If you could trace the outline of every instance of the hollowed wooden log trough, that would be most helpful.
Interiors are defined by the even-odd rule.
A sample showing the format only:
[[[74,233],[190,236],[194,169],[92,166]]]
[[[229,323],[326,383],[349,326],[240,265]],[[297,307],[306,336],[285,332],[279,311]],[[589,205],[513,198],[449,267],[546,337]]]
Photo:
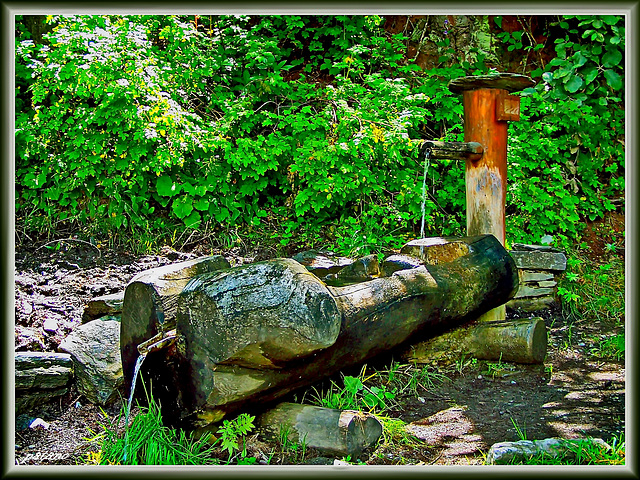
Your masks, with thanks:
[[[513,259],[493,235],[454,239],[430,239],[412,253],[418,260],[386,276],[343,287],[329,287],[293,259],[279,259],[231,268],[222,268],[195,275],[179,293],[168,289],[165,278],[160,294],[150,286],[151,272],[143,286],[133,280],[126,289],[121,328],[121,351],[125,377],[129,383],[138,355],[138,344],[172,330],[170,346],[149,352],[141,370],[148,391],[162,405],[164,421],[177,426],[200,428],[219,421],[230,413],[277,399],[292,391],[414,340],[420,340],[445,326],[456,326],[508,301],[518,289],[518,271]],[[429,255],[429,249],[438,249],[439,255]]]

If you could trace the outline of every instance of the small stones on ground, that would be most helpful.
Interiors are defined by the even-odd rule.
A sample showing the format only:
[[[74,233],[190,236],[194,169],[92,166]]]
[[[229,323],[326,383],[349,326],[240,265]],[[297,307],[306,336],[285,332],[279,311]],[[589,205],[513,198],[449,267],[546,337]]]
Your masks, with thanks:
[[[36,418],[29,424],[29,428],[32,429],[36,429],[40,428],[46,430],[48,430],[50,425],[49,423],[40,418]]]
[[[49,317],[45,319],[43,327],[44,331],[50,333],[55,333],[58,329],[58,323],[56,319],[52,317]]]

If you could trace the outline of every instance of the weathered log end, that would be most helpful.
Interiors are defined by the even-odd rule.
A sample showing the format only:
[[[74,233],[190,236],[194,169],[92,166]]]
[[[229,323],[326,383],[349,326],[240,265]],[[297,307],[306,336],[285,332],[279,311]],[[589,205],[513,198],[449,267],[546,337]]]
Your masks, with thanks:
[[[434,265],[451,262],[470,253],[471,248],[465,239],[453,239],[441,237],[432,237],[413,240],[405,245],[401,248],[401,254],[407,255],[421,259],[428,265]]]
[[[425,338],[430,330],[457,324],[508,301],[518,288],[518,274],[515,263],[500,243],[492,234],[461,239],[423,241],[424,256],[433,264],[405,256],[396,263],[390,275],[343,287],[329,287],[294,259],[277,259],[195,276],[177,297],[176,331],[175,340],[167,349],[149,353],[140,372],[152,387],[152,395],[162,402],[164,418],[175,419],[181,426],[203,428],[242,408],[273,401],[292,391],[397,347],[412,338]],[[147,313],[149,335],[129,347],[136,355],[123,356],[123,364],[135,364],[138,345],[156,334],[159,320]],[[147,305],[155,306],[158,302],[152,298]],[[434,248],[439,253],[427,253]]]
[[[230,268],[229,262],[222,256],[216,255],[158,267],[140,273],[133,277],[126,287],[122,307],[122,317],[120,335],[121,356],[123,363],[123,372],[127,387],[133,375],[133,368],[139,354],[136,346],[162,331],[170,329],[175,325],[175,318],[177,307],[177,297],[193,276],[209,272]]]
[[[361,412],[347,410],[343,411],[321,407],[288,403],[283,403],[263,414],[258,419],[258,423],[271,437],[280,438],[286,436],[288,441],[297,443],[329,455],[344,456],[350,455],[354,457],[360,454],[367,448],[375,444],[382,434],[382,426],[379,420],[372,415]]]

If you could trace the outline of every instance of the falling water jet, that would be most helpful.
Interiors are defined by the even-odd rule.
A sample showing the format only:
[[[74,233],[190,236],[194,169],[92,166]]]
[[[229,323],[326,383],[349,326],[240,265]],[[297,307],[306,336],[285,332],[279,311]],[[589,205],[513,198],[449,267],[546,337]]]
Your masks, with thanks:
[[[125,418],[125,439],[123,459],[123,464],[127,458],[128,436],[128,428],[129,418],[135,390],[138,375],[142,365],[147,355],[152,352],[165,348],[173,344],[177,338],[176,330],[174,329],[167,332],[161,332],[153,337],[137,346],[139,354],[135,364]]]
[[[423,178],[422,191],[421,216],[421,221],[420,238],[424,238],[425,234],[424,230],[425,224],[426,198],[426,185],[427,175],[430,164],[430,149],[426,148],[425,151],[425,161]],[[422,254],[423,252],[422,248],[421,250]]]

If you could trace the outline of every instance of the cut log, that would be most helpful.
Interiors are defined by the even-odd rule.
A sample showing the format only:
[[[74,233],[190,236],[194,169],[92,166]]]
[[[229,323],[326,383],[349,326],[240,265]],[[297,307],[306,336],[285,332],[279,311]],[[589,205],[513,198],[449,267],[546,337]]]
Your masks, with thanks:
[[[175,318],[178,296],[186,285],[194,276],[223,269],[230,268],[230,264],[224,257],[216,255],[158,267],[140,273],[133,277],[125,289],[120,335],[120,339],[122,358],[133,358],[133,364],[123,363],[123,374],[126,382],[132,378],[134,365],[138,355],[137,345],[162,331],[170,330],[175,324]]]
[[[183,426],[204,427],[249,404],[274,400],[289,392],[392,349],[415,336],[428,335],[429,331],[442,325],[455,325],[504,303],[514,295],[518,286],[518,273],[512,259],[494,236],[487,235],[454,240],[466,244],[466,253],[449,262],[396,271],[391,276],[343,287],[328,287],[293,259],[279,259],[197,276],[184,289],[180,296],[176,322],[177,342],[168,349],[149,354],[142,368],[143,377],[150,380],[154,396],[167,410],[164,416]],[[137,358],[136,347],[130,341],[122,346],[123,363],[131,369]],[[148,312],[145,316],[152,323],[156,321]],[[142,304],[151,305],[151,300],[142,300]]]
[[[286,435],[287,440],[307,447],[316,449],[324,454],[339,456],[358,456],[367,448],[375,444],[382,434],[382,425],[375,416],[361,412],[346,410],[346,411],[292,403],[283,403],[259,416],[258,423],[271,437],[279,439]]]
[[[427,364],[436,361],[454,362],[463,354],[486,360],[500,360],[518,363],[530,364],[543,362],[547,351],[547,333],[544,321],[540,318],[479,322],[471,323],[410,347],[403,355],[406,360],[421,364]]]
[[[495,74],[458,78],[449,82],[449,89],[455,93],[461,93],[465,91],[481,89],[503,89],[509,92],[519,91],[535,85],[535,83],[530,77],[522,75],[510,73]]]

